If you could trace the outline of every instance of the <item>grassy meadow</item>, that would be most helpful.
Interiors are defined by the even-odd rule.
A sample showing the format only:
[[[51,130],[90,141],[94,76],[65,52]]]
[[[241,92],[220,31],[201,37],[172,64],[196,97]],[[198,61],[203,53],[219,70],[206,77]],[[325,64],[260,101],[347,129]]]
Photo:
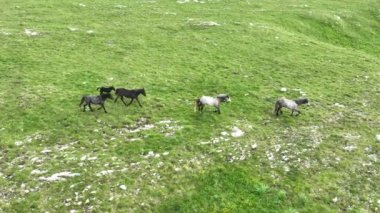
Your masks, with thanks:
[[[375,0],[286,0],[282,1],[224,0],[80,0],[48,0],[44,1],[0,0],[0,212],[289,212],[380,212],[380,198],[380,2]],[[100,110],[82,112],[78,105],[83,94],[98,94],[97,87],[111,85],[130,89],[145,88],[147,96],[140,96],[141,108],[136,102],[126,108],[122,102],[106,101],[107,114]],[[212,107],[207,107],[204,113],[194,113],[194,100],[202,95],[216,96],[221,93],[229,94],[233,102],[221,105],[221,114],[214,113]],[[308,97],[310,105],[301,105],[301,116],[291,116],[288,109],[279,117],[273,115],[274,103],[282,96],[292,99]],[[239,137],[233,134],[237,128],[245,133]]]

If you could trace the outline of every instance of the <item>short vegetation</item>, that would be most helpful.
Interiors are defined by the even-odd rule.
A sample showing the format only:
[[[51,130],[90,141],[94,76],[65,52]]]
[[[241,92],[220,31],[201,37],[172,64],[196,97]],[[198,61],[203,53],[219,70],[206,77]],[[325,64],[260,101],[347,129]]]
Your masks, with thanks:
[[[55,0],[41,1],[1,0],[0,8],[0,212],[380,212],[380,206],[380,85],[380,0],[351,0],[347,1],[313,0],[256,1],[252,0],[136,0],[121,1],[101,0]],[[105,100],[106,113],[94,105],[94,112],[77,107],[83,95],[98,95],[100,86],[131,89],[145,88],[146,96],[139,96],[142,107],[135,101],[127,107],[121,101]],[[215,113],[213,106],[205,106],[203,112],[194,112],[195,100],[203,95],[215,97],[219,94],[229,94],[231,102],[221,104],[221,114]],[[298,108],[303,114],[291,116],[291,110],[284,108],[279,116],[274,115],[275,102],[282,97],[290,99],[308,98],[309,103]]]

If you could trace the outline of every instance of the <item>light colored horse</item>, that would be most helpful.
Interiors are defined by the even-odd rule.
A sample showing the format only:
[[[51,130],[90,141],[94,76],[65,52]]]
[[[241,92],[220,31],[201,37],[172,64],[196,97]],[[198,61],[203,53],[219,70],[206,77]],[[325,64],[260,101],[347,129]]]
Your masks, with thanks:
[[[205,105],[208,105],[213,106],[216,108],[215,112],[218,112],[220,115],[220,104],[223,102],[230,102],[231,100],[229,96],[225,94],[221,94],[216,97],[204,96],[203,96],[195,100],[195,111],[198,111],[202,112]]]
[[[280,109],[284,107],[290,109],[292,110],[291,116],[296,110],[297,114],[298,115],[302,113],[298,110],[298,106],[303,104],[307,104],[309,102],[308,99],[304,99],[290,100],[283,97],[284,98],[279,99],[275,104],[275,108],[274,113],[278,116],[280,112],[282,115],[282,110]]]

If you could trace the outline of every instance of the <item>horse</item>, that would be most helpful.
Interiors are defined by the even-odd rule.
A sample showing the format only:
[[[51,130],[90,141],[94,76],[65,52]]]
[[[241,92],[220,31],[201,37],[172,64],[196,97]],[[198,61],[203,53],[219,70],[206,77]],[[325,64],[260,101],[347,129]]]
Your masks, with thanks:
[[[113,86],[109,87],[99,87],[96,89],[100,91],[100,94],[105,93],[110,93],[113,89],[115,92],[115,88]]]
[[[292,115],[293,117],[293,114],[296,110],[297,114],[297,116],[302,113],[298,110],[298,106],[303,104],[307,104],[309,102],[308,99],[302,98],[304,99],[291,100],[287,99],[283,97],[283,98],[280,99],[276,101],[275,106],[274,114],[275,113],[277,117],[278,116],[280,112],[282,115],[282,111],[281,108],[284,107],[292,110],[291,116]]]
[[[222,113],[220,111],[220,104],[224,102],[230,102],[231,100],[229,96],[225,94],[221,94],[216,97],[204,96],[203,96],[195,100],[195,109],[194,107],[195,113],[198,109],[198,111],[202,112],[205,105],[208,105],[216,107],[215,112],[218,112],[218,114]]]
[[[145,90],[144,88],[140,89],[128,90],[124,88],[117,88],[115,91],[116,96],[117,96],[114,102],[115,102],[118,100],[119,96],[120,98],[125,105],[125,106],[129,106],[133,101],[135,98],[141,108],[142,106],[138,99],[138,96],[141,94],[145,96],[146,96]],[[125,103],[123,99],[123,97],[129,98],[132,100],[127,104]]]
[[[104,106],[104,102],[108,99],[113,99],[112,95],[109,93],[103,93],[100,95],[87,95],[83,96],[79,105],[79,107],[81,107],[83,103],[83,110],[84,112],[87,105],[88,105],[91,111],[93,111],[91,104],[101,105],[102,106],[98,108],[99,111],[102,107],[103,108],[105,113],[107,113],[107,112]]]

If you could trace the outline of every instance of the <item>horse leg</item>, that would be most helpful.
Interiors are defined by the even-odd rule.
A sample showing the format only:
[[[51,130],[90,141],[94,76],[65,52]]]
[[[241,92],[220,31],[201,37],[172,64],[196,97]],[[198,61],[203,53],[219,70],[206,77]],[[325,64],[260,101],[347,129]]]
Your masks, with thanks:
[[[220,106],[216,107],[217,111],[215,111],[219,113],[217,114],[221,114],[220,110]]]
[[[281,107],[277,107],[279,108],[276,108],[276,116],[279,116],[279,111],[282,115]]]
[[[104,110],[105,113],[107,113],[106,108],[105,110],[104,104],[101,104],[101,106]]]
[[[88,104],[88,105],[91,111],[94,111],[91,106],[91,103]]]
[[[140,107],[142,107],[141,103],[139,101],[137,96],[136,99]]]
[[[293,116],[295,109],[292,109],[291,116]]]
[[[87,104],[84,104],[83,107],[83,112],[85,112],[85,109]]]
[[[121,99],[125,106],[127,106],[127,105],[124,100],[122,95]]]
[[[133,102],[134,98],[131,98],[131,101],[125,106],[128,106]]]
[[[302,113],[297,109],[296,108],[297,113],[296,117],[297,116]]]
[[[114,102],[118,101],[117,100],[120,96],[118,94]]]

